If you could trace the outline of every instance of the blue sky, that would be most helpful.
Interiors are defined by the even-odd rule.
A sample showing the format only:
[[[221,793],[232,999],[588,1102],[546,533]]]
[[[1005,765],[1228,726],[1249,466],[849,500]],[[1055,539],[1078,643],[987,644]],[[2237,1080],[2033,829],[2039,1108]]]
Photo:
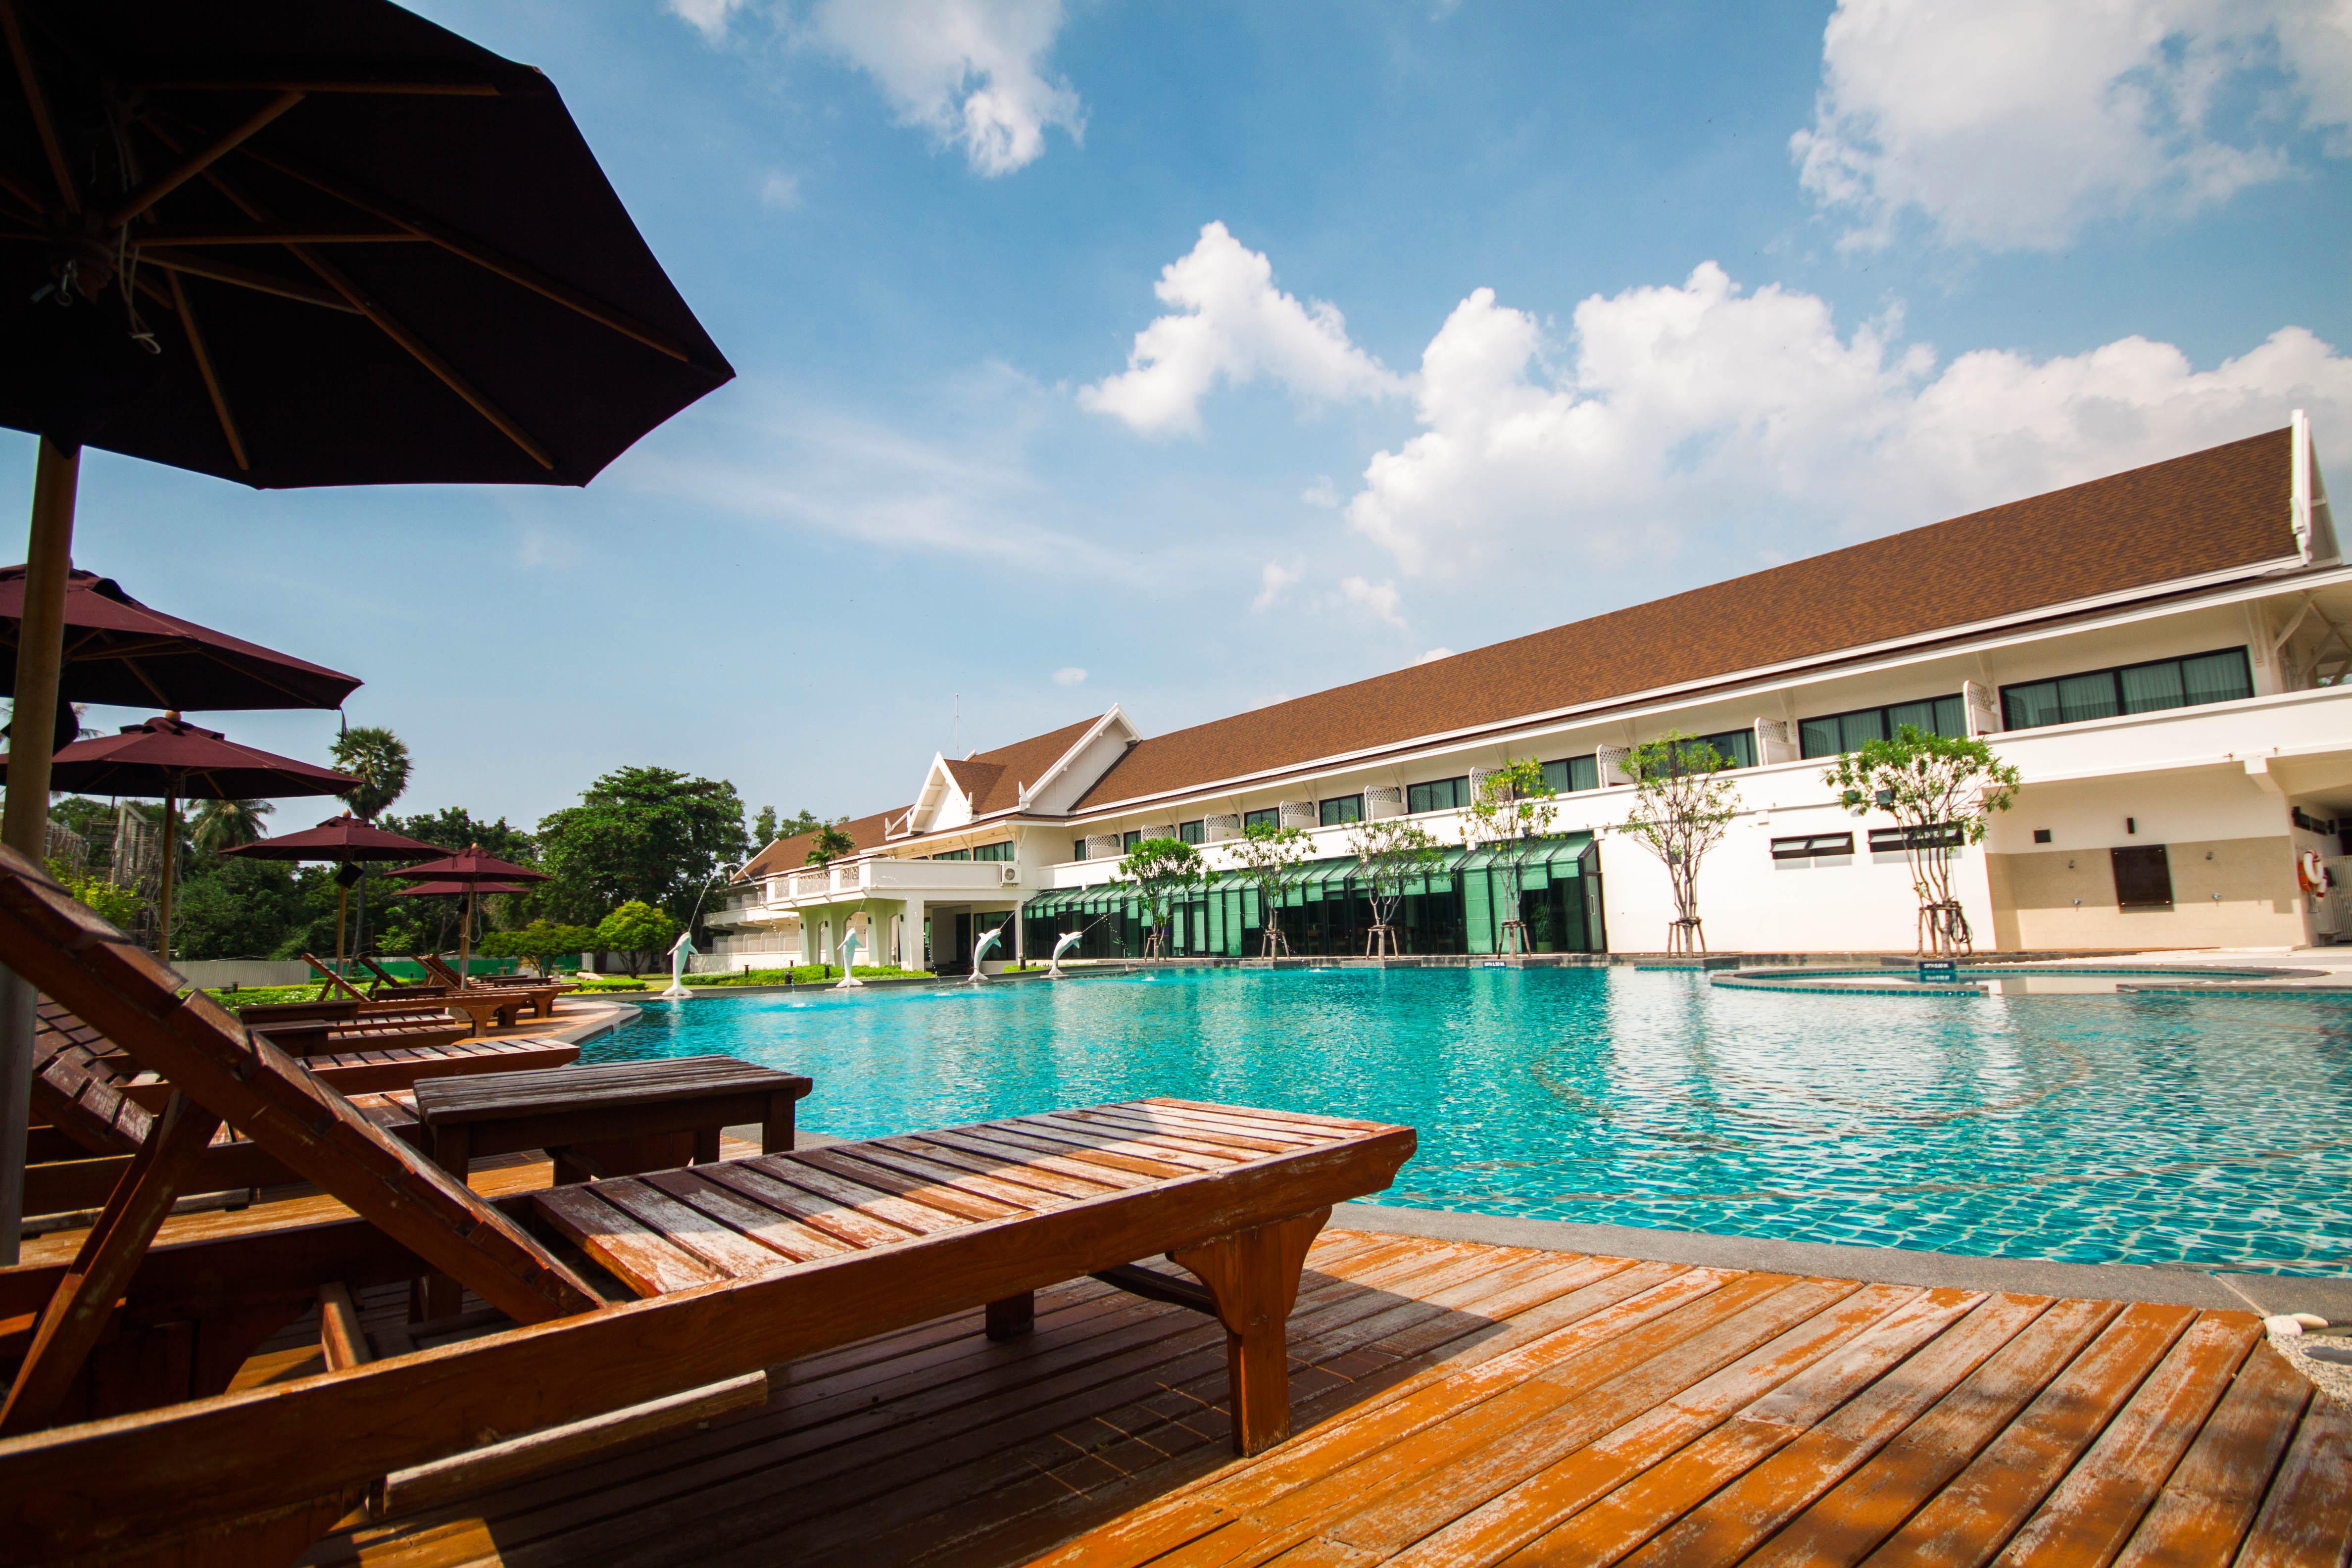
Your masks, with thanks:
[[[406,810],[453,805],[531,822],[614,765],[651,762],[732,779],[751,804],[854,815],[903,803],[937,749],[994,746],[1119,702],[1150,733],[2264,429],[2308,407],[2333,478],[2352,443],[2352,16],[2324,0],[1643,5],[1149,5],[1083,0],[429,0],[424,14],[552,76],[639,226],[740,376],[627,453],[587,490],[391,489],[267,493],[94,453],[85,464],[77,557],[157,605],[363,676],[350,715],[407,737],[418,763]],[[304,756],[324,752],[332,716],[218,714],[216,728]],[[30,493],[31,439],[0,438],[0,493]]]

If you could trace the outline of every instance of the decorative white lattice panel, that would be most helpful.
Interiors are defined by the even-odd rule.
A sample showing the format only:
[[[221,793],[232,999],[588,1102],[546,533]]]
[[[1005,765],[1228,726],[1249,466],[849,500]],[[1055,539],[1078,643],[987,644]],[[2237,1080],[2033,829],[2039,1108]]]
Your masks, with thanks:
[[[1377,820],[1405,816],[1405,791],[1400,786],[1367,786],[1365,793],[1365,815],[1369,819]]]
[[[1309,800],[1285,800],[1278,804],[1278,821],[1281,826],[1311,828],[1318,825],[1318,815],[1316,802]]]
[[[1631,748],[1603,744],[1596,747],[1596,768],[1601,786],[1621,785],[1632,783],[1633,779],[1625,765],[1631,754]]]
[[[1208,815],[1204,819],[1204,841],[1213,844],[1238,838],[1243,836],[1242,818],[1238,814]]]

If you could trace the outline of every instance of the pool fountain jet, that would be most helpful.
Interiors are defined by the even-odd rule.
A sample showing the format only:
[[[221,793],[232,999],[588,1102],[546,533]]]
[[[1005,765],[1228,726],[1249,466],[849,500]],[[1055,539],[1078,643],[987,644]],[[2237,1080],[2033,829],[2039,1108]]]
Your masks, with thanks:
[[[1001,924],[996,928],[992,929],[975,945],[970,973],[967,977],[966,984],[975,984],[985,978],[982,969],[982,961],[991,948],[999,944],[1004,927]]]
[[[856,931],[853,928],[845,931],[839,945],[838,953],[845,973],[844,978],[833,988],[862,987],[866,983],[855,977],[854,963],[860,938]]]
[[[1056,942],[1049,961],[1048,979],[1061,978],[1060,962],[1064,953],[1083,940],[1084,931],[1076,931],[1064,935]]]
[[[687,963],[697,952],[688,933],[682,931],[670,951],[671,967],[671,983],[667,989],[658,994],[661,999],[689,999],[692,993],[682,984]]]

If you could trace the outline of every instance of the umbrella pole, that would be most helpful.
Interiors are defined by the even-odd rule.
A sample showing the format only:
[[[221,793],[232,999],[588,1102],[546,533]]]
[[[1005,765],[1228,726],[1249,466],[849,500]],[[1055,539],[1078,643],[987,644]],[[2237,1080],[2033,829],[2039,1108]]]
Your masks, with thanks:
[[[345,927],[348,889],[339,882],[338,887],[337,931],[335,943],[335,970],[339,975],[344,972],[345,948]]]
[[[78,482],[78,449],[70,453],[44,436],[37,440],[37,470],[27,546],[25,593],[16,652],[7,795],[0,820],[0,840],[40,865],[45,858],[54,732],[63,655],[64,613]],[[36,988],[14,973],[0,967],[0,1267],[18,1262],[36,1005]]]
[[[167,793],[165,799],[157,954],[160,962],[168,967],[171,960],[171,930],[176,856],[176,796]]]
[[[464,919],[461,925],[459,973],[462,985],[467,982],[469,973],[470,939],[475,911],[475,892],[473,885],[468,883]]]

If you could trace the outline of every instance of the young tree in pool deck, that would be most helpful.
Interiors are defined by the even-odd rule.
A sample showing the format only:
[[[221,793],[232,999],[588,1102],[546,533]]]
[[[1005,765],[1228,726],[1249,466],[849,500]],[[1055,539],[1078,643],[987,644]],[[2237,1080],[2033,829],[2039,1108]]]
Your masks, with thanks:
[[[1153,929],[1146,942],[1145,957],[1168,955],[1168,937],[1174,910],[1204,879],[1204,868],[1198,849],[1180,837],[1157,837],[1140,840],[1118,864],[1118,874],[1138,883]]]
[[[1524,869],[1545,838],[1551,835],[1557,815],[1556,793],[1535,758],[1509,762],[1480,778],[1465,820],[1465,838],[1486,851],[1496,918],[1496,952],[1514,950],[1523,956],[1529,948],[1522,910]]]
[[[1737,785],[1724,774],[1732,761],[1686,731],[1673,731],[1634,747],[1623,764],[1636,788],[1633,811],[1617,830],[1644,845],[1665,863],[1676,915],[1669,926],[1669,952],[1706,952],[1696,888],[1699,866],[1706,851],[1719,842],[1735,811]]]
[[[1444,853],[1423,826],[1398,816],[1364,822],[1349,836],[1349,844],[1358,858],[1357,881],[1369,891],[1375,922],[1367,935],[1366,956],[1392,955],[1400,952],[1394,922],[1396,910],[1413,884],[1431,873],[1443,859]]]
[[[1270,959],[1289,950],[1277,922],[1285,892],[1300,879],[1308,851],[1308,837],[1302,828],[1262,823],[1248,826],[1235,847],[1235,866],[1259,890],[1263,919],[1262,955]]]
[[[1823,776],[1848,809],[1859,817],[1874,808],[1887,813],[1898,826],[1919,905],[1917,952],[1925,956],[1972,952],[1972,933],[1951,888],[1950,860],[1956,847],[1982,843],[1991,812],[2009,808],[2021,780],[2016,767],[2000,761],[1984,741],[1932,734],[1906,723],[1893,740],[1874,740],[1841,756]]]

